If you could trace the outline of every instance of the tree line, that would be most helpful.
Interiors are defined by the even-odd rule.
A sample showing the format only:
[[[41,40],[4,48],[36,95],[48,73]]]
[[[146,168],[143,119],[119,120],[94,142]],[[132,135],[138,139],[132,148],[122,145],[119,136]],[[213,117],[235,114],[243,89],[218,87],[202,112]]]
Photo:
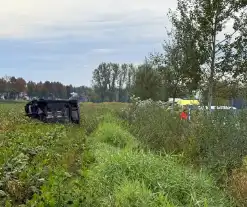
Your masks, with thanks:
[[[33,98],[35,97],[40,98],[56,98],[67,99],[72,96],[71,95],[72,92],[78,93],[79,95],[84,96],[88,99],[94,99],[92,91],[93,90],[89,87],[84,86],[76,87],[75,87],[71,85],[65,85],[59,82],[52,82],[48,81],[42,82],[41,81],[36,83],[32,81],[27,81],[20,77],[9,76],[5,76],[5,77],[0,78],[0,94],[6,99],[11,99],[22,98],[24,97],[20,97],[22,93],[27,95],[28,97]]]

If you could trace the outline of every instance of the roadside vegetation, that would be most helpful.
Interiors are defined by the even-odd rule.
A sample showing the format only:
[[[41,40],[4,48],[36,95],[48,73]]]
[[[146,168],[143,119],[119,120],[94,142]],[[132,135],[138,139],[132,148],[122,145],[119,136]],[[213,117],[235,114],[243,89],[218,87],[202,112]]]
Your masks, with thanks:
[[[234,1],[224,0],[205,1],[201,0],[177,0],[176,10],[170,10],[168,14],[170,25],[163,43],[163,52],[150,54],[141,65],[103,62],[93,69],[92,80],[92,87],[65,85],[58,82],[39,82],[27,81],[20,77],[7,76],[0,78],[0,124],[0,206],[56,207],[79,206],[141,207],[156,206],[172,207],[176,206],[187,207],[247,206],[247,109],[238,110],[237,114],[220,112],[208,113],[193,110],[191,122],[181,121],[177,110],[167,110],[163,103],[172,98],[199,99],[202,106],[228,105],[246,108],[247,81],[246,77],[247,59],[247,26],[247,1],[241,0]],[[35,98],[67,99],[76,92],[76,99],[86,102],[81,105],[81,126],[55,124],[46,124],[24,117],[24,100]],[[134,94],[139,100],[130,100]]]
[[[213,123],[199,115],[195,116],[191,123],[181,122],[176,114],[172,114],[161,107],[154,104],[138,107],[136,103],[128,104],[106,103],[100,104],[86,103],[81,105],[81,111],[82,121],[81,126],[54,124],[44,124],[24,117],[23,108],[24,104],[6,104],[0,105],[1,120],[0,125],[0,197],[0,206],[120,206],[209,206],[246,206],[246,186],[247,170],[245,158],[246,152],[245,129],[244,124],[246,115],[240,116],[223,123],[219,115]],[[236,120],[242,124],[240,130],[235,127]]]

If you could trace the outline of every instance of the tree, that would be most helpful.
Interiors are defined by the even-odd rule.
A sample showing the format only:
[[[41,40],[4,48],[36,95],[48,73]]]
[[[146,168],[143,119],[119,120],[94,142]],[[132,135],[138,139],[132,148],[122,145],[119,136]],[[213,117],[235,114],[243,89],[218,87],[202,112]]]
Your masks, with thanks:
[[[116,101],[129,99],[125,97],[130,95],[129,94],[130,86],[133,82],[133,77],[130,77],[134,74],[133,71],[133,66],[134,65],[110,63],[102,63],[94,70],[93,75],[93,87],[95,91],[96,95],[97,93],[101,100],[102,101]]]
[[[83,86],[77,87],[73,87],[72,85],[66,86],[59,82],[52,82],[48,81],[36,83],[32,81],[26,82],[23,78],[19,78],[6,76],[2,78],[0,78],[0,93],[1,93],[7,97],[7,99],[12,98],[18,98],[19,93],[24,92],[26,92],[29,97],[34,98],[32,97],[49,98],[65,98],[65,99],[70,97],[72,92],[77,92],[77,93],[86,97],[92,96],[96,97],[93,91],[92,92],[92,88]]]
[[[134,87],[136,76],[136,68],[133,64],[129,64],[129,66],[127,71],[126,90],[126,96],[125,101],[127,101],[129,102],[130,101],[130,97]],[[127,100],[126,99],[127,97]]]
[[[151,64],[150,64],[146,61],[144,64],[139,66],[137,70],[135,80],[133,92],[135,96],[140,97],[141,100],[151,99],[155,100],[159,100],[160,98],[159,94],[161,85],[161,79],[159,74],[157,70],[153,68]]]
[[[124,85],[126,82],[126,80],[128,72],[128,64],[122,64],[120,68],[119,74],[118,77],[118,92],[117,96],[118,95],[117,99],[118,101],[123,99],[124,95]]]
[[[200,48],[200,66],[205,69],[203,75],[208,75],[207,82],[208,80],[208,105],[210,110],[212,102],[214,81],[217,75],[226,71],[232,71],[233,69],[229,70],[231,59],[235,59],[234,63],[239,62],[241,52],[234,52],[239,55],[232,55],[234,45],[236,46],[235,50],[237,51],[241,47],[237,43],[239,38],[233,39],[233,35],[239,33],[241,38],[241,32],[245,26],[246,20],[241,24],[234,24],[234,28],[235,32],[226,34],[224,39],[220,41],[219,40],[222,33],[227,24],[233,18],[238,19],[237,16],[241,10],[245,9],[246,5],[244,1],[230,0],[189,0],[191,1],[183,0],[178,0],[177,12],[173,13],[173,17],[172,22],[173,26],[179,30],[182,28],[186,28],[188,21],[191,27],[194,32],[195,36],[193,37],[195,41],[194,45]],[[243,49],[241,53],[243,55]]]
[[[240,96],[242,96],[241,92],[243,89],[243,87],[236,81],[234,81],[226,79],[227,80],[218,80],[214,81],[214,85],[213,88],[214,92],[213,97],[213,102],[211,103],[218,105],[229,105],[231,100],[234,99],[240,98]],[[208,88],[205,88],[203,91],[203,101],[205,104],[208,100],[207,101]]]
[[[70,97],[72,92],[73,92],[73,86],[72,85],[68,85],[68,87],[67,85],[65,91],[66,89],[66,97],[69,98]]]
[[[113,63],[109,63],[108,65],[110,72],[110,76],[109,93],[109,100],[111,101],[118,100],[117,95],[118,92],[117,87],[117,82],[119,78],[120,71],[120,67],[119,64]]]
[[[26,81],[22,78],[17,78],[16,81],[15,86],[16,90],[18,93],[23,92],[27,91],[26,90]]]
[[[201,80],[200,67],[200,56],[193,37],[195,33],[192,29],[189,21],[187,19],[187,22],[183,21],[183,25],[179,23],[173,15],[169,16],[177,27],[171,29],[171,31],[167,32],[167,40],[164,41],[163,48],[164,49],[163,54],[161,53],[151,54],[150,59],[152,63],[158,70],[162,78],[162,92],[164,100],[169,98],[167,97],[173,97],[173,106],[176,97],[192,93],[192,91],[198,88],[199,82]],[[183,90],[187,88],[187,91]]]
[[[33,97],[37,96],[37,94],[36,83],[35,83],[31,81],[30,80],[27,84],[27,94],[29,97]]]
[[[0,93],[2,93],[6,92],[6,85],[7,83],[5,79],[4,78],[0,78]]]
[[[110,83],[110,71],[108,66],[107,63],[102,63],[98,66],[99,67],[95,69],[93,73],[93,87],[96,93],[98,93],[102,102],[106,100],[106,98],[108,91],[108,87]]]
[[[18,80],[13,76],[12,76],[9,81],[10,89],[9,87],[10,91],[9,89],[9,95],[11,99],[15,99],[17,94],[16,81]]]

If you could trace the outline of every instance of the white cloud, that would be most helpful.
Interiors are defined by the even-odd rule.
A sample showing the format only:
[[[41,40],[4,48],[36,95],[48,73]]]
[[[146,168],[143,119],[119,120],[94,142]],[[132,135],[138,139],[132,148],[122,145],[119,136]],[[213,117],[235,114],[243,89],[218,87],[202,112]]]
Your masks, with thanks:
[[[0,38],[53,38],[68,37],[72,39],[78,37],[90,40],[105,41],[109,40],[114,41],[113,37],[117,36],[116,41],[125,41],[134,43],[142,40],[149,41],[151,40],[162,41],[165,35],[165,28],[169,23],[166,15],[169,9],[175,9],[177,2],[176,0],[114,0],[27,0],[0,0]],[[219,38],[223,40],[223,31]],[[231,21],[227,28],[231,27]]]
[[[120,27],[126,23],[129,27],[134,27],[141,23],[143,28],[154,27],[152,26],[158,24],[160,30],[163,28],[165,16],[169,8],[173,8],[177,5],[175,0],[134,0],[136,1],[128,0],[78,0],[0,0],[0,37],[28,38],[33,37],[44,37],[52,35],[56,36],[61,34],[72,35],[76,34],[89,36],[94,31],[100,28],[107,27],[103,30],[105,31],[116,26]]]
[[[99,48],[97,49],[92,49],[90,52],[94,54],[94,53],[101,54],[108,54],[113,53],[118,51],[116,49],[104,48]]]

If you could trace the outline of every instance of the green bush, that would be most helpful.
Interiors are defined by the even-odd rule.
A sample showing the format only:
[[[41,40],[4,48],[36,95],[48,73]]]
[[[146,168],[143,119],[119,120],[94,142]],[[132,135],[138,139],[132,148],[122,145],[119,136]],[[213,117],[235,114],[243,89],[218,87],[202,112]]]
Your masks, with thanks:
[[[244,156],[247,156],[247,141],[246,137],[247,131],[247,111],[241,111],[235,115],[227,110],[219,111],[214,111],[211,115],[200,112],[192,112],[192,121],[188,122],[179,120],[179,113],[168,111],[160,107],[151,104],[143,107],[132,108],[131,119],[129,126],[130,131],[136,136],[138,140],[150,149],[157,151],[164,151],[168,153],[184,153],[186,159],[194,164],[208,168],[216,177],[220,184],[224,184],[227,180],[227,178],[233,169],[240,167]]]
[[[84,201],[83,202],[84,206],[225,206],[231,206],[230,202],[224,194],[217,188],[212,180],[204,173],[196,173],[176,162],[177,157],[169,156],[163,157],[150,153],[138,152],[127,149],[118,149],[106,144],[97,144],[94,148],[96,161],[88,170],[84,172],[84,182],[80,184],[83,186]]]
[[[140,140],[140,142],[147,146],[151,149],[156,150],[164,150],[167,152],[182,152],[184,144],[186,141],[186,134],[188,130],[189,124],[185,121],[180,121],[178,113],[173,113],[157,106],[150,105],[144,108],[139,109],[135,111],[133,120],[130,125],[130,129],[133,134]]]
[[[246,112],[241,112],[235,116],[231,114],[224,112],[215,112],[209,116],[200,116],[200,122],[194,126],[191,130],[191,146],[194,150],[191,159],[202,165],[203,165],[210,169],[212,173],[214,173],[221,182],[223,177],[226,181],[227,176],[231,173],[232,169],[238,168],[241,166],[243,159],[247,154],[247,137],[246,139],[247,131],[247,116]]]

